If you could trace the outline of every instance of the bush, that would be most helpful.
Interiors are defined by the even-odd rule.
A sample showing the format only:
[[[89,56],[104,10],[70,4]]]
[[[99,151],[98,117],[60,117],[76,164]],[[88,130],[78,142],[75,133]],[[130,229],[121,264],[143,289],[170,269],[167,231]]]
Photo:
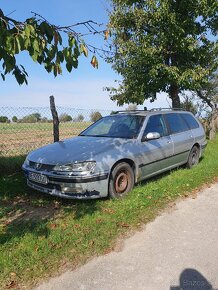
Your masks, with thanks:
[[[24,123],[35,123],[40,121],[41,119],[41,115],[38,113],[35,113],[28,115],[19,120],[19,122]]]
[[[84,120],[84,116],[81,114],[79,114],[77,118],[78,121],[81,122]]]
[[[47,117],[43,117],[43,119],[42,117],[40,121],[41,123],[45,123],[49,122],[49,121]]]
[[[84,116],[81,114],[80,113],[77,117],[73,118],[73,122],[82,122],[84,120]]]
[[[96,122],[98,120],[102,118],[102,116],[100,112],[96,111],[96,112],[91,113],[90,118],[92,122]]]
[[[67,122],[72,121],[72,117],[69,115],[65,113],[61,114],[59,117],[59,121],[62,122]]]
[[[12,119],[13,122],[17,122],[18,120],[19,119],[15,116],[13,116]]]
[[[7,116],[0,116],[0,123],[9,123],[10,121]]]

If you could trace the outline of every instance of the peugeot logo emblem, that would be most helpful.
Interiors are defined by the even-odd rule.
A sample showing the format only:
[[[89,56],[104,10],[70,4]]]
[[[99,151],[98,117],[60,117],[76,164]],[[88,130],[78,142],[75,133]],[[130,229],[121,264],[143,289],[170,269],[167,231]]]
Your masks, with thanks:
[[[35,167],[36,170],[40,170],[40,169],[42,165],[41,163],[36,163],[34,167]]]

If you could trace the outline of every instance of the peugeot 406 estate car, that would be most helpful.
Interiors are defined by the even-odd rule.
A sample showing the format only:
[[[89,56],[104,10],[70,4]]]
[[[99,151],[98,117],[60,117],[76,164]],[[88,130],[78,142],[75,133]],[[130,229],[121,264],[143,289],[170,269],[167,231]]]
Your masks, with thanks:
[[[198,164],[199,160],[203,153],[207,143],[204,130],[200,122],[189,112],[177,110],[159,110],[154,109],[150,111],[123,111],[102,118],[90,126],[76,137],[44,146],[30,153],[27,157],[22,167],[25,173],[28,186],[39,191],[53,195],[68,198],[77,198],[82,199],[106,197],[107,196],[114,198],[121,197],[133,189],[134,184],[163,172],[185,164],[190,168]]]

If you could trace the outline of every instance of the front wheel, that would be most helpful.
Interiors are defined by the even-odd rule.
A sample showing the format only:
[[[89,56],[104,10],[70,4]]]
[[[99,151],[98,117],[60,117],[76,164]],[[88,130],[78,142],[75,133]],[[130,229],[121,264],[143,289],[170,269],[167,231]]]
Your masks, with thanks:
[[[195,166],[199,163],[200,151],[198,147],[197,146],[193,146],[190,152],[186,166],[186,167],[190,169],[191,168],[194,166]]]
[[[111,173],[111,174],[109,182],[109,197],[114,198],[121,198],[125,195],[130,191],[131,191],[134,185],[134,174],[133,170],[129,164],[124,162],[120,162],[122,163],[117,164]]]

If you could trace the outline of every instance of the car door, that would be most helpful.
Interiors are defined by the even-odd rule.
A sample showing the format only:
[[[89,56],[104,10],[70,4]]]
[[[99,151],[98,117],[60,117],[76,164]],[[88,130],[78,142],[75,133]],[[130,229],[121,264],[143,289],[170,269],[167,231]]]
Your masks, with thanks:
[[[172,159],[174,166],[182,164],[186,162],[188,158],[189,153],[194,143],[194,137],[192,132],[189,128],[187,124],[184,120],[179,113],[168,113],[164,115],[165,120],[168,125],[170,131],[170,135],[174,146],[173,151],[173,157]]]
[[[171,138],[168,134],[168,130],[164,120],[162,114],[158,114],[150,116],[147,122],[145,129],[143,133],[142,140],[140,146],[140,157],[139,155],[140,162],[139,167],[141,171],[141,179],[154,175],[163,171],[163,160],[168,159],[173,155],[173,146]],[[143,141],[143,139],[147,134],[153,132],[157,132],[161,135],[159,139],[151,140],[147,140]]]

